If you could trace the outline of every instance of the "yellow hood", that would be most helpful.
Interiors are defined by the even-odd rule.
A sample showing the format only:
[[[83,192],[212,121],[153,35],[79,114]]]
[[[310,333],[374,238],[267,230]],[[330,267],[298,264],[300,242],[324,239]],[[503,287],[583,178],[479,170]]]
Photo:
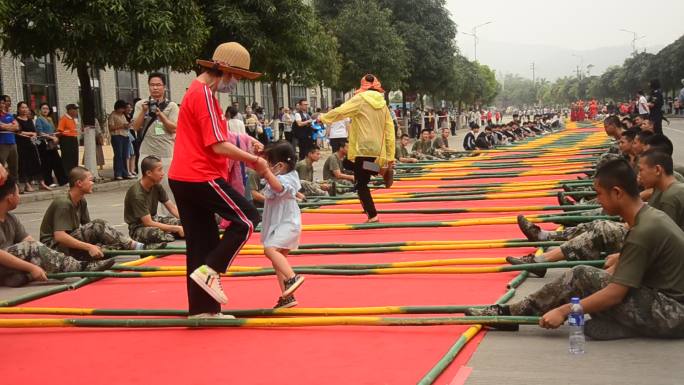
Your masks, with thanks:
[[[359,94],[361,97],[375,109],[379,109],[385,107],[386,103],[383,94],[378,92],[372,91],[367,91]]]

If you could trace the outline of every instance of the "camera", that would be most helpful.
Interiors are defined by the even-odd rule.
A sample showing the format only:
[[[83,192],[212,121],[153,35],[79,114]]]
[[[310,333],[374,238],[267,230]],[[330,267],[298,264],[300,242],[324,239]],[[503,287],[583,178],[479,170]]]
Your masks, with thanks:
[[[156,114],[159,108],[159,104],[158,104],[157,100],[150,98],[148,101],[148,115],[151,117],[156,117]]]

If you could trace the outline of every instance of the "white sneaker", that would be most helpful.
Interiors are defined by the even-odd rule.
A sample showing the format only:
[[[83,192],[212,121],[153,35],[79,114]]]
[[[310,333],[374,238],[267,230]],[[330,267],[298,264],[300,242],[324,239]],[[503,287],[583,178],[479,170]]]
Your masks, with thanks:
[[[219,274],[207,265],[202,265],[190,274],[190,278],[194,281],[212,297],[213,299],[222,304],[226,304],[228,300],[222,288],[220,276]]]
[[[235,317],[231,315],[227,314],[219,313],[199,313],[201,314],[197,314],[188,316],[188,319],[225,319],[223,320],[235,319]]]

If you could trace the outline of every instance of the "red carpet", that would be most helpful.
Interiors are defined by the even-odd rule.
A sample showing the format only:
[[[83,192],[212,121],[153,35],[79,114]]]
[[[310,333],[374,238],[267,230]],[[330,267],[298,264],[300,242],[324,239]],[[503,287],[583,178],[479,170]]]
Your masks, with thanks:
[[[1,329],[3,384],[201,384],[216,383],[241,384],[414,384],[434,365],[468,327],[462,326],[438,327],[324,327],[256,329],[75,329]],[[470,275],[405,275],[349,277],[329,276],[307,276],[305,285],[296,293],[301,307],[343,307],[397,305],[450,305],[491,303],[506,291],[505,285],[516,273]],[[72,292],[63,293],[29,303],[24,306],[123,308],[186,308],[185,278],[142,278],[138,279],[107,279]],[[515,224],[448,228],[415,228],[354,231],[310,231],[302,235],[302,243],[366,243],[417,240],[457,240],[522,238]],[[335,255],[291,256],[292,265],[334,263],[374,263],[460,257],[496,257],[529,253],[531,248]],[[278,294],[275,277],[224,278],[224,288],[229,297],[229,308],[250,308],[273,307]],[[555,197],[543,198],[397,204],[380,204],[378,208],[424,208],[541,205],[556,205]],[[383,222],[410,221],[442,221],[478,217],[511,216],[516,213],[466,213],[436,215],[400,214],[380,216]],[[360,223],[364,218],[360,215],[304,214],[304,223]],[[461,366],[466,363],[482,337],[482,332],[462,352],[437,383],[449,383]],[[416,185],[485,183],[502,179],[402,182]],[[233,265],[269,265],[264,257],[240,256]],[[153,264],[184,265],[182,255],[156,260]],[[568,179],[574,176],[508,178],[515,182],[545,179]],[[249,242],[258,244],[258,233]]]

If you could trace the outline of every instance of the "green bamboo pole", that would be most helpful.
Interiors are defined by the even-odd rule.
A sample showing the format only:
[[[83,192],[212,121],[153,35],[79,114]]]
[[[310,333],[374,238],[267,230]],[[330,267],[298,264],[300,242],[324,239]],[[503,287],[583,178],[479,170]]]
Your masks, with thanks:
[[[88,318],[62,319],[43,318],[39,319],[0,319],[0,328],[32,328],[55,327],[90,327],[149,328],[187,327],[191,328],[204,327],[247,327],[254,328],[328,326],[430,326],[453,325],[472,325],[476,324],[493,325],[506,325],[537,324],[539,317],[516,316],[464,317],[385,317],[363,316],[338,316],[336,317],[321,317],[222,319],[92,319]]]
[[[16,297],[10,300],[6,300],[0,301],[0,307],[7,307],[14,306],[34,300],[46,297],[50,295],[67,291],[71,289],[69,284],[59,284],[61,285],[54,286]]]
[[[431,251],[429,250],[423,250],[403,249],[407,246],[412,246],[404,243],[397,243],[397,246],[379,246],[369,245],[365,247],[340,247],[337,244],[335,247],[315,249],[316,248],[301,248],[297,250],[291,250],[289,255],[324,255],[347,254],[360,254],[377,253],[400,252],[408,251],[412,252],[417,251]],[[500,247],[496,247],[492,246],[492,248],[509,248],[551,246],[558,246],[563,243],[559,241],[542,241],[534,242],[522,241],[520,242],[503,242]],[[175,248],[174,249],[154,250],[147,250],[137,251],[141,256],[150,255],[158,255],[162,252],[172,255],[181,254],[185,253],[187,249]],[[141,271],[153,271],[151,270],[141,270],[148,267],[143,266],[139,267],[134,266],[122,268],[122,270]],[[117,249],[113,251],[108,251],[107,255],[121,255]],[[450,245],[435,245],[438,246],[444,246],[444,250],[450,250]],[[483,244],[489,242],[486,240],[482,240]]]
[[[394,274],[432,274],[433,272],[425,269],[435,269],[440,270],[439,274],[449,273],[454,274],[456,270],[465,273],[484,273],[479,269],[487,269],[479,267],[447,267],[425,268],[388,268],[366,269],[341,269],[307,268],[294,267],[293,270],[298,274],[321,275],[350,276],[375,275],[387,275],[389,270]],[[604,260],[594,260],[592,261],[573,261],[511,265],[504,265],[492,267],[491,271],[483,271],[487,273],[492,273],[542,269],[565,268],[582,265],[595,266],[604,266]],[[175,271],[152,272],[106,272],[73,272],[48,274],[48,278],[55,279],[61,279],[73,277],[97,277],[120,278],[138,278],[155,277],[154,273],[170,273],[180,273]],[[272,275],[276,272],[271,268],[264,268],[259,270],[238,272],[227,272],[224,276],[237,277],[251,277]]]
[[[453,361],[469,341],[468,335],[462,334],[454,344],[446,353],[426,374],[418,383],[418,385],[432,385],[436,380]],[[502,304],[507,302],[514,294],[516,289],[527,277],[529,273],[527,271],[523,271],[506,285],[510,289],[495,302],[498,304]]]

